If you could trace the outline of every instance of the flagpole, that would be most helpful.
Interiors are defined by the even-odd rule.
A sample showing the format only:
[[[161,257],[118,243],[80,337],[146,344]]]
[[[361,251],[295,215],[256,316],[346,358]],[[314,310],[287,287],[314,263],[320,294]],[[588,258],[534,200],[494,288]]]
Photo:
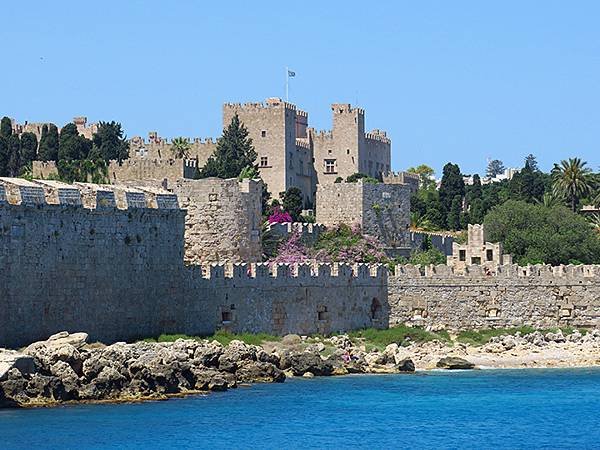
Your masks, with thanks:
[[[286,102],[288,102],[289,94],[289,70],[287,66],[286,66],[285,70],[286,76],[285,90],[286,98]]]

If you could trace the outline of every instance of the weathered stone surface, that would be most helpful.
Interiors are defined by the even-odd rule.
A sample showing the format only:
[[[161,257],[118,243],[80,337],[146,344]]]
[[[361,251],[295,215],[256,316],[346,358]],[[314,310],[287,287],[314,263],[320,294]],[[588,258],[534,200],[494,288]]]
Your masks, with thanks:
[[[31,356],[22,353],[9,350],[0,349],[0,381],[6,380],[8,376],[9,371],[14,368],[18,369],[23,374],[32,374],[36,371],[34,360]]]
[[[436,366],[439,368],[451,370],[464,369],[472,369],[476,366],[474,364],[462,358],[449,356],[442,358],[437,362]]]
[[[282,355],[281,362],[281,369],[285,370],[289,370],[296,376],[302,375],[306,372],[310,372],[318,376],[325,376],[333,374],[333,367],[331,363],[327,361],[325,361],[317,354],[302,352],[304,353],[291,353]]]

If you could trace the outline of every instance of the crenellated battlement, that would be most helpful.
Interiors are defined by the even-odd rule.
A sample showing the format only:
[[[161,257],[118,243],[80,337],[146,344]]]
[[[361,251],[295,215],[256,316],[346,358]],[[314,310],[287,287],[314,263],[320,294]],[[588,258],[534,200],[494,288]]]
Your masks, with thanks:
[[[237,110],[242,109],[251,111],[278,108],[283,108],[289,110],[298,112],[296,105],[282,100],[281,98],[276,97],[272,97],[267,99],[263,102],[256,102],[236,103],[228,102],[223,105],[224,109],[230,109]]]
[[[581,281],[593,279],[600,282],[600,265],[562,265],[558,266],[544,265],[537,265],[519,266],[514,264],[498,266],[497,271],[491,271],[482,266],[476,265],[467,266],[464,270],[445,265],[416,266],[412,265],[397,265],[392,276],[402,280],[424,279],[455,280],[468,280],[479,279],[492,282],[499,279],[516,281],[526,279],[552,281],[552,279]]]
[[[138,188],[87,183],[79,183],[69,184],[52,180],[34,180],[30,181],[17,178],[0,178],[0,204],[12,206],[41,207],[48,205],[54,205],[86,208],[87,209],[119,209],[123,210],[134,209],[179,209],[177,196],[167,191],[148,187]]]
[[[296,147],[299,148],[306,150],[311,150],[311,146],[310,141],[308,138],[296,138]]]
[[[357,107],[352,107],[352,105],[348,103],[334,103],[330,106],[335,115],[336,114],[357,113],[360,115],[364,115],[365,112],[363,108]]]
[[[391,141],[387,136],[386,132],[378,129],[374,129],[369,132],[365,133],[365,139],[380,142],[386,144],[391,144]]]
[[[358,263],[354,264],[336,263],[296,264],[243,263],[228,263],[224,264],[215,264],[199,266],[194,266],[192,270],[206,280],[252,281],[267,280],[271,282],[282,281],[287,284],[296,280],[314,280],[325,281],[331,279],[346,282],[352,280],[385,280],[387,276],[387,270],[384,265]]]
[[[287,238],[294,233],[298,233],[301,239],[309,243],[315,242],[318,238],[320,234],[326,230],[326,225],[315,223],[288,222],[290,223],[274,223],[269,225],[269,229],[272,233],[281,238]]]
[[[135,147],[139,147],[147,145],[153,145],[165,147],[173,145],[174,138],[169,139],[165,138],[159,136],[156,131],[149,132],[147,140],[141,136],[135,136],[130,139],[130,143]],[[192,145],[212,145],[216,144],[216,140],[212,137],[183,137]]]

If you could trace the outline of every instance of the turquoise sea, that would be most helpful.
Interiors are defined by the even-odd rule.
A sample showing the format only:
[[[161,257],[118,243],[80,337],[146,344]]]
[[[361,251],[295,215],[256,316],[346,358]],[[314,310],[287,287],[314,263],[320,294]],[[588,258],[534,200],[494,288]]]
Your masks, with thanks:
[[[533,370],[496,370],[453,372],[432,372],[402,375],[362,375],[341,377],[289,380],[282,384],[256,385],[226,392],[159,402],[119,405],[83,405],[48,409],[0,410],[0,449],[119,448],[124,449],[180,448],[265,449],[337,448],[453,448],[457,449],[506,448],[600,448],[600,369],[538,369]]]

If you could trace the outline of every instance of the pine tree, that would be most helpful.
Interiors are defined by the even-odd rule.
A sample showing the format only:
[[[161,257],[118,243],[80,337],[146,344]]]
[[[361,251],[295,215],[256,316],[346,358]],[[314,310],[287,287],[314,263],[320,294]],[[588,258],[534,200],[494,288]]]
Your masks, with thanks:
[[[26,132],[21,135],[21,165],[22,167],[27,165],[36,159],[37,153],[38,143],[37,138],[35,134],[30,132]]]
[[[6,138],[7,138],[12,135],[12,122],[10,118],[5,116],[0,120],[0,135]]]
[[[502,161],[495,159],[496,160],[491,160],[488,164],[486,172],[486,176],[489,178],[493,178],[501,174],[505,171],[505,167]]]
[[[55,124],[42,125],[42,130],[39,147],[39,158],[43,161],[58,161],[58,154],[59,140],[58,129]]]
[[[257,155],[252,144],[252,141],[246,128],[240,122],[239,117],[235,114],[230,124],[223,132],[222,138],[218,138],[217,147],[214,153],[208,160],[205,165],[199,172],[199,178],[215,177],[224,178],[235,178],[239,176],[242,170],[246,167],[252,166],[256,167],[255,162]]]
[[[115,121],[105,122],[100,121],[98,125],[98,131],[92,136],[93,148],[89,158],[96,159],[103,159],[106,161],[114,160],[121,161],[129,157],[129,143],[124,135],[121,124]]]

